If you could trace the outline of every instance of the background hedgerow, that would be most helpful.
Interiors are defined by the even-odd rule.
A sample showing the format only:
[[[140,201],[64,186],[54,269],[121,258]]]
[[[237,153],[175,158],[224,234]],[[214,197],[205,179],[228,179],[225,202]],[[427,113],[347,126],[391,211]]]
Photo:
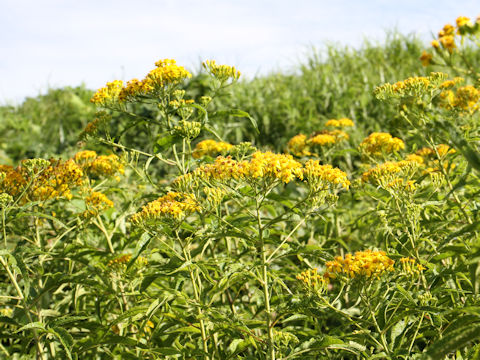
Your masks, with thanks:
[[[315,51],[292,74],[272,74],[245,82],[236,68],[205,60],[203,72],[194,75],[173,59],[157,60],[151,71],[127,82],[115,80],[94,92],[81,88],[55,90],[15,107],[1,106],[2,146],[0,173],[1,250],[0,255],[0,352],[3,357],[19,359],[404,359],[478,359],[480,355],[480,300],[479,183],[480,159],[478,147],[480,92],[478,72],[480,22],[461,17],[454,26],[445,26],[429,50],[415,38],[391,34],[383,46],[367,43],[358,50],[329,46],[322,54]]]

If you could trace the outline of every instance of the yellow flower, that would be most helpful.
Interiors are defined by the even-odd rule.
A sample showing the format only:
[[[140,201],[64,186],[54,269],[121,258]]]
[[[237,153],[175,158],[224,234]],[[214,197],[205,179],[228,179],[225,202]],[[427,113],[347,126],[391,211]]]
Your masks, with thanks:
[[[364,251],[359,251],[354,254],[346,254],[345,257],[337,256],[334,261],[330,261],[325,264],[326,266],[325,277],[329,278],[335,278],[339,276],[344,276],[351,279],[363,277],[370,278],[377,278],[386,272],[390,272],[394,270],[394,261],[388,257],[384,251],[377,251],[368,250]]]
[[[451,53],[456,46],[454,36],[450,35],[445,35],[447,36],[440,37],[439,40],[442,46],[446,49]]]
[[[189,193],[170,192],[165,195],[143,206],[141,211],[132,216],[132,222],[136,223],[140,223],[163,218],[168,218],[178,220],[187,215],[193,212],[200,211],[201,209],[194,195]]]
[[[407,275],[417,275],[419,274],[426,269],[423,265],[419,264],[417,264],[415,259],[411,258],[406,258],[404,257],[399,260],[402,267],[402,272]]]
[[[440,32],[439,31],[438,37],[441,38],[447,36],[449,36],[454,35],[455,31],[455,27],[454,26],[450,24],[446,24]]]
[[[191,73],[187,71],[184,67],[177,65],[175,60],[171,59],[164,59],[156,62],[155,64],[157,67],[149,72],[147,76],[144,80],[144,82],[153,88],[162,88],[166,86],[179,84],[179,83],[188,78],[191,78]]]
[[[289,152],[297,156],[308,156],[313,154],[309,151],[308,152],[307,140],[307,136],[302,134],[300,134],[295,136],[290,139],[287,145],[288,152]]]
[[[205,140],[198,143],[195,148],[192,155],[195,159],[201,158],[207,155],[210,156],[214,156],[219,154],[223,154],[229,151],[233,147],[234,146],[230,144],[225,142],[218,142],[214,140]]]
[[[359,146],[360,150],[365,153],[369,155],[377,156],[394,152],[396,152],[405,148],[405,144],[401,139],[394,137],[388,133],[375,132],[366,137]]]
[[[113,207],[114,203],[104,194],[100,192],[96,192],[92,191],[85,199],[85,203],[87,206],[87,210],[82,214],[86,217],[99,215],[98,214],[101,212]]]
[[[205,69],[213,76],[219,80],[223,82],[230,79],[236,80],[240,77],[241,73],[235,69],[236,68],[231,66],[225,65],[217,65],[215,60],[207,60],[202,64]]]
[[[96,93],[93,96],[90,101],[95,104],[100,105],[104,105],[113,103],[117,101],[123,101],[119,97],[122,91],[123,87],[123,81],[119,80],[114,80],[114,81],[107,83],[105,87],[98,89]]]
[[[321,290],[319,291],[325,290],[328,283],[328,278],[318,273],[318,268],[313,268],[315,269],[306,270],[296,276],[297,280],[299,280],[306,289],[310,291],[313,290]]]
[[[320,164],[319,160],[308,160],[305,164],[303,171],[303,177],[309,184],[314,185],[318,189],[323,189],[325,190],[334,185],[341,185],[342,188],[348,189],[350,185],[350,181],[349,181],[345,172],[328,164],[324,165]]]
[[[430,65],[433,57],[433,55],[425,51],[424,50],[420,58],[422,65],[422,66],[426,66]]]
[[[461,16],[456,19],[456,24],[458,28],[460,28],[466,26],[473,26],[473,25],[470,18],[463,16]]]
[[[375,167],[370,169],[362,174],[362,182],[367,183],[367,182],[371,183],[375,185],[380,185],[385,186],[401,176],[407,178],[413,174],[417,169],[420,165],[415,161],[411,161],[404,160],[396,162],[390,161],[380,164]]]
[[[330,127],[328,126],[335,127],[352,127],[354,126],[354,122],[350,119],[346,118],[342,118],[337,120],[334,119],[328,120],[325,126]]]

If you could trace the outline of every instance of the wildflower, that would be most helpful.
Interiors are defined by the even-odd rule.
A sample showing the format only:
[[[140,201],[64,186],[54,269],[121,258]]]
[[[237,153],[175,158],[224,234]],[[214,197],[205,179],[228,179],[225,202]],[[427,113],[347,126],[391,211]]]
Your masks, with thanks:
[[[439,40],[442,46],[443,47],[449,51],[451,53],[456,46],[454,36],[450,35],[449,35],[439,38]]]
[[[96,152],[87,150],[86,151],[82,151],[76,154],[74,157],[75,162],[81,166],[85,170],[87,174],[94,176],[105,176],[109,177],[113,176],[117,173],[122,174],[124,173],[124,167],[117,155],[112,154],[110,155],[102,155],[98,156]]]
[[[87,210],[82,214],[86,217],[99,215],[98,214],[101,212],[113,207],[114,203],[104,194],[100,192],[92,192],[85,198],[85,202],[88,210]]]
[[[417,169],[419,165],[417,162],[413,161],[402,160],[397,162],[390,161],[380,164],[375,167],[370,169],[362,174],[362,182],[366,183],[367,182],[377,185],[385,186],[401,176],[401,177],[405,178],[409,178]]]
[[[132,222],[139,223],[164,218],[178,220],[193,212],[200,211],[201,209],[194,195],[189,193],[170,192],[154,201],[153,201],[142,207],[142,210],[132,216]]]
[[[117,101],[120,101],[119,96],[121,94],[123,87],[123,81],[119,80],[115,80],[111,82],[108,82],[105,87],[98,89],[96,93],[93,96],[90,101],[97,105],[104,105],[113,103]]]
[[[381,100],[391,97],[397,98],[406,97],[418,97],[428,93],[433,90],[437,89],[437,88],[441,82],[448,78],[447,74],[439,72],[433,72],[427,77],[422,76],[418,77],[411,77],[393,84],[385,84],[376,88],[374,92],[376,97]]]
[[[191,139],[193,139],[197,137],[200,133],[202,128],[202,124],[199,122],[183,120],[179,121],[178,125],[174,126],[173,131],[176,134],[184,138]]]
[[[377,156],[394,152],[396,152],[405,148],[405,144],[401,139],[394,137],[388,133],[383,133],[375,132],[366,137],[359,146],[360,150],[365,153],[370,155]]]
[[[94,120],[88,123],[83,131],[84,134],[87,135],[94,135],[97,133],[99,124],[100,124],[100,120],[97,118],[94,119]]]
[[[307,140],[307,136],[303,134],[299,134],[291,138],[287,144],[288,153],[289,152],[297,156],[308,156],[313,154],[308,150]]]
[[[150,71],[147,76],[144,80],[148,85],[155,89],[177,84],[188,78],[191,78],[192,75],[183,67],[177,65],[175,60],[171,59],[164,59],[156,62],[156,68]]]
[[[455,27],[454,26],[450,24],[446,24],[440,32],[439,31],[438,37],[441,38],[447,36],[449,36],[454,35],[455,31]]]
[[[452,105],[455,107],[472,112],[477,110],[479,107],[478,103],[480,99],[480,91],[473,86],[468,85],[458,88],[458,89],[455,95],[455,98]]]
[[[84,174],[81,168],[71,159],[64,162],[62,161],[51,161],[51,165],[35,179],[29,191],[28,197],[32,200],[39,200],[43,201],[56,198],[65,198],[69,200],[73,197],[71,190],[83,183],[83,178]]]
[[[432,47],[436,48],[434,49],[438,49],[440,48],[440,44],[438,40],[433,40],[431,43]]]
[[[218,142],[214,140],[205,140],[198,143],[195,148],[193,152],[192,156],[197,159],[206,156],[212,156],[220,154],[225,154],[234,146],[226,142]]]
[[[202,64],[205,69],[213,76],[221,82],[225,82],[230,79],[236,80],[240,77],[241,73],[235,69],[236,68],[231,66],[225,65],[217,65],[215,60],[207,60]]]
[[[457,18],[456,21],[457,28],[461,28],[467,26],[473,26],[473,25],[470,18],[463,16],[461,16]]]
[[[317,135],[316,135],[309,139],[308,142],[313,145],[317,145],[322,146],[331,144],[335,144],[336,140],[335,136],[331,134],[326,133],[322,133]]]
[[[328,278],[318,273],[318,268],[313,268],[315,269],[306,270],[296,276],[296,279],[300,281],[304,287],[309,291],[314,290],[319,290],[321,291],[325,290],[328,283]]]
[[[326,266],[325,277],[329,278],[335,278],[339,276],[344,276],[351,279],[364,277],[369,278],[379,278],[383,273],[394,271],[394,261],[388,257],[384,251],[377,251],[367,250],[365,251],[359,251],[354,254],[346,254],[345,257],[337,256],[334,261],[330,261],[325,264]]]
[[[330,127],[328,126],[335,127],[352,127],[354,126],[354,122],[350,119],[346,118],[342,118],[337,120],[334,119],[328,120],[325,126]]]
[[[208,203],[211,207],[216,207],[221,203],[223,199],[227,194],[228,193],[226,189],[222,187],[205,187],[203,190],[206,196],[206,199]]]
[[[433,57],[433,55],[425,51],[424,50],[421,56],[420,55],[420,60],[422,64],[422,66],[426,66],[430,65]]]
[[[349,181],[345,172],[328,164],[324,165],[320,165],[319,160],[308,160],[305,164],[303,171],[303,177],[309,184],[317,189],[322,189],[326,190],[330,187],[337,185],[341,185],[342,188],[348,189],[350,185],[350,181]]]
[[[426,269],[423,265],[419,264],[417,264],[415,259],[411,258],[406,258],[404,257],[399,260],[402,267],[402,272],[406,275],[417,275],[419,274]]]
[[[115,266],[127,264],[131,259],[131,255],[130,254],[126,254],[115,258],[109,261],[107,264],[108,267],[113,267]]]

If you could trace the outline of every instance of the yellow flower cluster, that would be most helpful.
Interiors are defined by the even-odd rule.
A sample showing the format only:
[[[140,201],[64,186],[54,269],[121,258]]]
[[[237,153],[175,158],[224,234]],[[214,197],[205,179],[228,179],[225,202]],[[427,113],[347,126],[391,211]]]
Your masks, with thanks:
[[[123,81],[119,80],[115,80],[107,83],[105,87],[98,89],[96,93],[93,96],[90,101],[95,104],[100,105],[104,105],[118,101],[123,89]]]
[[[308,156],[313,154],[308,150],[307,143],[307,136],[303,134],[298,134],[300,135],[296,135],[290,139],[287,145],[288,152],[289,152],[297,156]]]
[[[79,186],[83,183],[83,178],[84,174],[81,168],[71,159],[64,162],[60,161],[49,166],[36,180],[32,187],[32,200],[44,200],[63,197],[70,200],[73,196],[71,192],[72,188]]]
[[[132,258],[132,254],[124,254],[119,256],[107,262],[107,267],[114,271],[122,271],[126,270],[126,267]],[[148,259],[142,256],[139,256],[135,261],[135,267],[137,270],[147,265],[148,263]]]
[[[168,218],[178,220],[187,215],[193,212],[201,210],[200,206],[193,194],[176,192],[170,192],[165,195],[143,206],[141,211],[132,216],[132,222],[137,223],[147,222],[151,220],[155,220],[163,218]]]
[[[435,149],[427,147],[418,150],[415,154],[411,154],[406,157],[406,160],[413,161],[419,165],[425,168],[424,173],[432,174],[440,172],[440,159],[442,159],[449,154],[453,154],[457,151],[444,144],[440,144],[435,147]],[[449,165],[448,161],[444,159],[443,164],[444,169],[455,168],[455,164]]]
[[[163,59],[165,60],[160,60],[155,63],[156,68],[150,71],[146,77],[146,81],[150,82],[154,88],[162,88],[166,86],[171,85],[177,84],[186,79],[192,76],[184,67],[177,65],[175,60],[171,59]]]
[[[198,159],[208,155],[209,156],[215,156],[220,154],[224,154],[230,150],[234,146],[226,142],[218,142],[214,140],[208,139],[210,140],[205,140],[198,143],[195,148],[192,155],[194,158]]]
[[[364,250],[366,251],[358,251],[353,254],[347,253],[344,257],[338,256],[333,260],[325,263],[325,270],[323,274],[319,274],[316,268],[304,271],[295,277],[303,283],[301,284],[309,290],[325,290],[331,279],[341,278],[342,279],[369,279],[373,278],[377,279],[386,273],[395,271],[405,275],[418,275],[427,268],[422,265],[417,263],[415,259],[407,258],[400,258],[400,267],[397,267],[394,260],[387,256],[385,251]]]
[[[206,196],[206,200],[209,205],[210,203],[210,206],[215,207],[219,205],[223,199],[228,193],[229,192],[225,189],[220,187],[205,187],[203,190]]]
[[[427,66],[432,63],[433,56],[432,54],[425,51],[423,51],[421,57],[420,55],[420,60],[422,64],[422,66]]]
[[[348,189],[350,185],[350,181],[349,181],[345,172],[328,164],[324,165],[320,165],[319,160],[308,160],[305,164],[303,171],[303,176],[306,181],[310,184],[310,186],[318,191],[325,190],[335,185],[341,185],[342,188]]]
[[[362,174],[362,182],[366,183],[368,182],[376,185],[380,185],[385,187],[389,184],[395,181],[401,177],[409,179],[408,178],[414,174],[420,164],[414,161],[404,160],[395,162],[390,161],[380,164],[375,167],[370,169]],[[409,184],[407,180],[406,185]]]
[[[208,180],[224,181],[237,180],[255,181],[259,179],[268,178],[281,181],[287,183],[293,180],[297,177],[303,179],[302,164],[293,159],[292,155],[278,154],[270,152],[262,152],[258,151],[253,153],[250,160],[237,161],[229,157],[218,156],[213,164],[206,164],[194,170],[194,172],[177,178],[176,183],[180,183],[197,178],[202,178]]]
[[[86,150],[77,153],[74,157],[75,162],[82,167],[83,170],[88,174],[94,176],[104,176],[111,177],[117,174],[124,174],[124,167],[117,155],[112,154],[110,155],[99,155],[94,151]]]
[[[348,127],[352,127],[354,126],[354,122],[350,119],[346,118],[342,118],[337,120],[335,119],[331,119],[326,122],[325,126],[330,127],[341,127],[339,128]]]
[[[366,137],[359,146],[360,151],[366,154],[373,156],[382,156],[380,155],[396,152],[405,148],[405,144],[401,139],[394,137],[388,133],[375,132]]]
[[[301,281],[305,288],[309,290],[324,290],[328,282],[328,278],[318,273],[318,268],[313,268],[315,269],[306,270],[296,276],[297,280]]]
[[[305,181],[310,190],[310,198],[317,202],[322,202],[326,199],[336,200],[336,192],[341,189],[348,189],[350,185],[346,173],[329,165],[321,165],[318,160],[309,160],[303,165],[290,155],[256,151],[250,159],[238,161],[228,157],[218,156],[213,164],[205,164],[199,167],[192,172],[177,178],[174,183],[177,188],[183,191],[188,191],[199,186],[203,181],[216,185],[233,181],[243,181],[249,184],[266,181],[272,184],[276,181],[280,181],[286,184],[292,181]]]
[[[437,152],[440,157],[444,157],[448,154],[452,154],[456,152],[456,150],[451,148],[447,145],[443,144],[438,144],[435,149],[427,147],[418,150],[415,154],[423,158],[424,159],[437,158]]]
[[[96,192],[92,191],[85,199],[85,203],[88,209],[82,215],[86,217],[99,215],[98,214],[101,212],[113,207],[114,203],[104,194],[100,192]]]
[[[383,100],[389,97],[416,97],[428,93],[438,88],[440,84],[448,78],[447,74],[439,72],[433,72],[427,77],[423,76],[417,77],[411,77],[393,84],[387,83],[378,87],[374,90],[374,94],[378,99]]]
[[[193,99],[184,99],[176,100],[176,99],[169,102],[169,105],[175,109],[177,109],[183,107],[187,105],[190,105],[195,103],[195,100]]]
[[[326,262],[326,270],[324,276],[329,279],[333,279],[339,276],[345,276],[350,279],[366,277],[367,278],[377,278],[386,272],[394,271],[394,261],[388,257],[384,251],[377,251],[368,250],[364,251],[359,251],[354,254],[346,254],[345,257],[337,256],[334,261]]]
[[[71,189],[80,186],[83,182],[83,178],[84,174],[81,168],[73,160],[63,161],[59,161],[51,160],[49,164],[45,161],[48,165],[38,173],[32,173],[26,162],[16,168],[4,165],[0,165],[0,173],[4,173],[3,179],[0,183],[0,192],[4,192],[14,197],[18,196],[26,190],[22,202],[35,201],[42,201],[61,198],[72,199]]]
[[[319,146],[333,145],[342,141],[349,139],[349,135],[345,132],[338,129],[336,129],[331,131],[327,130],[323,130],[314,134],[309,138],[302,134],[297,135],[290,139],[287,145],[288,152],[289,152],[297,156],[306,156],[315,155],[315,153],[311,152],[312,148]]]
[[[98,90],[91,99],[91,102],[103,106],[112,104],[116,102],[122,103],[135,97],[141,95],[147,95],[171,85],[175,85],[192,76],[184,67],[177,65],[175,60],[171,59],[166,59],[155,62],[156,68],[150,71],[143,80],[133,79],[127,82],[126,87],[121,80],[116,80],[107,84],[106,86]]]
[[[108,267],[110,267],[127,264],[131,259],[131,255],[130,254],[126,254],[118,257],[109,261],[107,264]]]
[[[224,82],[230,79],[236,80],[240,77],[241,73],[235,69],[236,68],[231,66],[225,65],[220,65],[216,64],[216,61],[212,60],[208,60],[203,63],[203,67],[213,76],[220,81]]]
[[[454,108],[471,113],[476,112],[479,108],[480,94],[480,90],[471,85],[460,87],[454,93],[452,90],[444,91],[440,94],[442,101],[442,105],[448,109],[452,109]]]
[[[400,261],[402,268],[402,272],[408,275],[417,275],[419,274],[426,269],[423,265],[416,263],[416,260],[411,258],[402,258],[398,261]]]
[[[469,17],[461,16],[456,19],[456,27],[450,24],[446,24],[438,34],[438,38],[431,42],[432,47],[438,52],[442,48],[446,50],[451,54],[457,46],[455,42],[455,36],[459,35],[462,37],[469,34],[474,34],[480,31],[480,19],[478,19],[474,25]],[[428,57],[430,61],[433,56],[430,53],[424,52],[425,56],[423,54],[421,60],[423,65]]]

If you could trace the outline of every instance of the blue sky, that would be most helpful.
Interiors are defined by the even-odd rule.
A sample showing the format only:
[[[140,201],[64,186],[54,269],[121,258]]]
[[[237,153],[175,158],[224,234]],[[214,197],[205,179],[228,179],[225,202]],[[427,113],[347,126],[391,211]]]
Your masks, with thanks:
[[[480,14],[480,1],[380,0],[316,0],[222,0],[182,1],[160,0],[83,0],[79,1],[57,0],[0,0],[0,103],[17,103],[25,97],[44,93],[49,87],[74,86],[84,83],[91,88],[96,88],[113,79],[127,80],[133,77],[143,77],[158,59],[171,58],[193,70],[197,69],[201,60],[214,59],[218,62],[234,65],[248,77],[272,71],[292,69],[305,55],[311,46],[320,48],[326,41],[359,47],[364,38],[381,41],[387,29],[397,28],[402,33],[416,33],[428,41],[446,22],[454,23],[456,17],[462,15],[474,18]]]

